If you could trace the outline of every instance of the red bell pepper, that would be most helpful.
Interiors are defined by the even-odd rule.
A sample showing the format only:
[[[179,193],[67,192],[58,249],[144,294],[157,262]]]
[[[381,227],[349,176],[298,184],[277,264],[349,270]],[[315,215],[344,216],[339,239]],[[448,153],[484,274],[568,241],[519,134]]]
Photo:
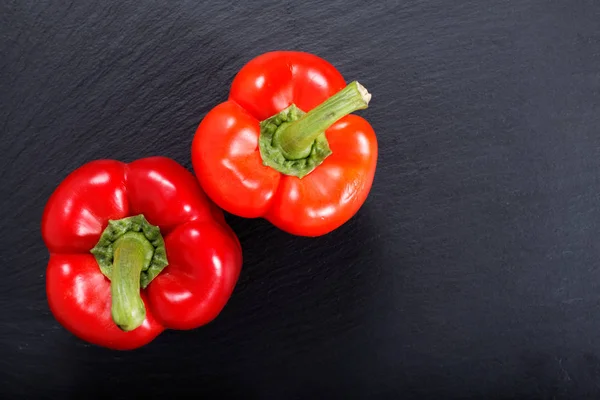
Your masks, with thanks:
[[[240,272],[242,261],[241,247],[236,236],[226,224],[221,211],[206,197],[192,174],[173,160],[162,157],[150,157],[127,164],[113,160],[92,161],[73,171],[54,191],[45,208],[42,221],[42,235],[50,254],[46,277],[47,298],[53,315],[68,330],[81,339],[97,345],[120,350],[133,349],[147,344],[165,329],[192,329],[212,321],[220,312],[232,293]]]
[[[377,160],[377,142],[373,127],[364,119],[350,113],[367,107],[371,96],[357,81],[347,85],[342,76],[330,63],[314,55],[302,52],[278,51],[260,55],[245,65],[238,73],[233,81],[228,100],[214,107],[199,124],[192,145],[192,161],[197,178],[208,196],[220,207],[231,213],[248,218],[263,217],[289,233],[305,236],[319,236],[330,232],[348,221],[363,205],[372,186]]]

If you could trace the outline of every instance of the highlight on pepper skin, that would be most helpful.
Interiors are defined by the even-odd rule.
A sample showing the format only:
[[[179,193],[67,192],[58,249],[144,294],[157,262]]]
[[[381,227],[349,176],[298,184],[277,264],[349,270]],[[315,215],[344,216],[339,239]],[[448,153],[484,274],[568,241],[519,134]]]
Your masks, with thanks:
[[[372,95],[358,82],[347,83],[337,69],[324,59],[309,53],[293,51],[276,51],[260,55],[250,61],[238,72],[232,83],[228,100],[215,106],[202,120],[197,128],[191,147],[192,161],[196,177],[206,193],[217,205],[229,213],[248,218],[265,218],[277,227],[293,235],[314,237],[324,235],[340,227],[353,217],[364,204],[372,187],[378,156],[378,146],[375,132],[367,120],[352,113],[367,108]]]

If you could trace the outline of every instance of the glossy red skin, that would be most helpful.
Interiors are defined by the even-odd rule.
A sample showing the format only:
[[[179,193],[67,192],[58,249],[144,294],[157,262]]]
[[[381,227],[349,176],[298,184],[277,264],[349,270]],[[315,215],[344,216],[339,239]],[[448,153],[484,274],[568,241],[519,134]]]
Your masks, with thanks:
[[[276,114],[293,103],[304,111],[309,111],[346,86],[344,78],[330,63],[314,55],[301,52],[279,51],[264,54],[252,60],[241,69],[234,79],[228,100],[218,105],[207,114],[198,127],[192,145],[192,160],[196,176],[207,195],[220,207],[233,214],[249,218],[264,217],[280,229],[299,236],[319,236],[333,231],[353,217],[366,200],[374,178],[378,152],[376,136],[370,124],[360,116],[350,115],[342,118],[325,132],[333,154],[326,158],[322,164],[302,179],[285,175],[263,164],[258,148],[259,122]]]
[[[47,203],[42,220],[42,235],[50,254],[46,277],[48,302],[52,313],[63,326],[79,338],[94,344],[118,350],[134,349],[147,344],[165,329],[192,329],[208,323],[218,315],[230,297],[238,278],[242,262],[241,246],[236,236],[226,224],[222,213],[205,195],[191,173],[173,160],[162,157],[150,157],[127,164],[113,160],[92,161],[75,170],[59,185]],[[101,273],[96,261],[89,251],[95,245],[110,219],[118,219],[143,213],[149,222],[160,227],[165,241],[169,264],[141,294],[146,306],[146,318],[141,327],[129,332],[121,331],[112,320],[110,312],[110,281]]]

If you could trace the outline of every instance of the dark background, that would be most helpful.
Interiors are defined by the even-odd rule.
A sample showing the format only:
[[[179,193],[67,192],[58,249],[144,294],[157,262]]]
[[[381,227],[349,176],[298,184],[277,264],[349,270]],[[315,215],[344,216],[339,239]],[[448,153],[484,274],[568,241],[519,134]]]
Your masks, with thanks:
[[[73,1],[3,0],[0,7],[0,196],[0,397],[73,397],[135,393],[146,397],[187,393],[248,398],[599,398],[600,390],[600,1],[531,1],[260,1],[238,2],[82,0]],[[145,348],[131,352],[113,352],[85,344],[66,332],[49,313],[44,290],[44,272],[48,256],[38,231],[43,207],[54,188],[72,169],[99,157],[128,161],[155,154],[169,156],[191,169],[189,149],[194,129],[209,109],[226,98],[231,79],[241,66],[259,53],[279,49],[305,50],[328,59],[350,80],[359,79],[374,95],[370,109],[360,112],[375,128],[380,144],[380,161],[370,198],[352,221],[330,235],[316,239],[294,238],[261,221],[227,217],[243,243],[245,266],[233,298],[219,318],[206,327],[188,332],[167,331]]]

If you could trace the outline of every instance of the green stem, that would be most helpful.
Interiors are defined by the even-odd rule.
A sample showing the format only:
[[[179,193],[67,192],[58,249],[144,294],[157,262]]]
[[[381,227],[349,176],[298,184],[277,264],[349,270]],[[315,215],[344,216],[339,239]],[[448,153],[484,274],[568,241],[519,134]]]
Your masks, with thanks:
[[[123,331],[132,331],[141,325],[145,319],[146,313],[145,307],[140,295],[140,277],[143,270],[147,268],[153,256],[154,249],[143,233],[135,232],[127,232],[114,243],[114,256],[111,281],[111,297],[112,301],[111,312],[114,321]]]
[[[360,84],[355,81],[346,86],[346,87],[297,120],[283,125],[280,127],[275,136],[275,144],[279,146],[286,159],[291,160],[296,160],[305,158],[310,154],[313,144],[319,135],[341,118],[355,111],[367,108],[371,97],[367,90]]]
[[[168,264],[165,246],[159,227],[151,225],[142,214],[115,220],[109,220],[108,225],[102,233],[98,242],[90,251],[94,256],[102,273],[111,281],[111,311],[114,322],[124,331],[129,331],[135,329],[141,325],[145,318],[145,307],[140,295],[140,288],[146,288],[149,284]]]

